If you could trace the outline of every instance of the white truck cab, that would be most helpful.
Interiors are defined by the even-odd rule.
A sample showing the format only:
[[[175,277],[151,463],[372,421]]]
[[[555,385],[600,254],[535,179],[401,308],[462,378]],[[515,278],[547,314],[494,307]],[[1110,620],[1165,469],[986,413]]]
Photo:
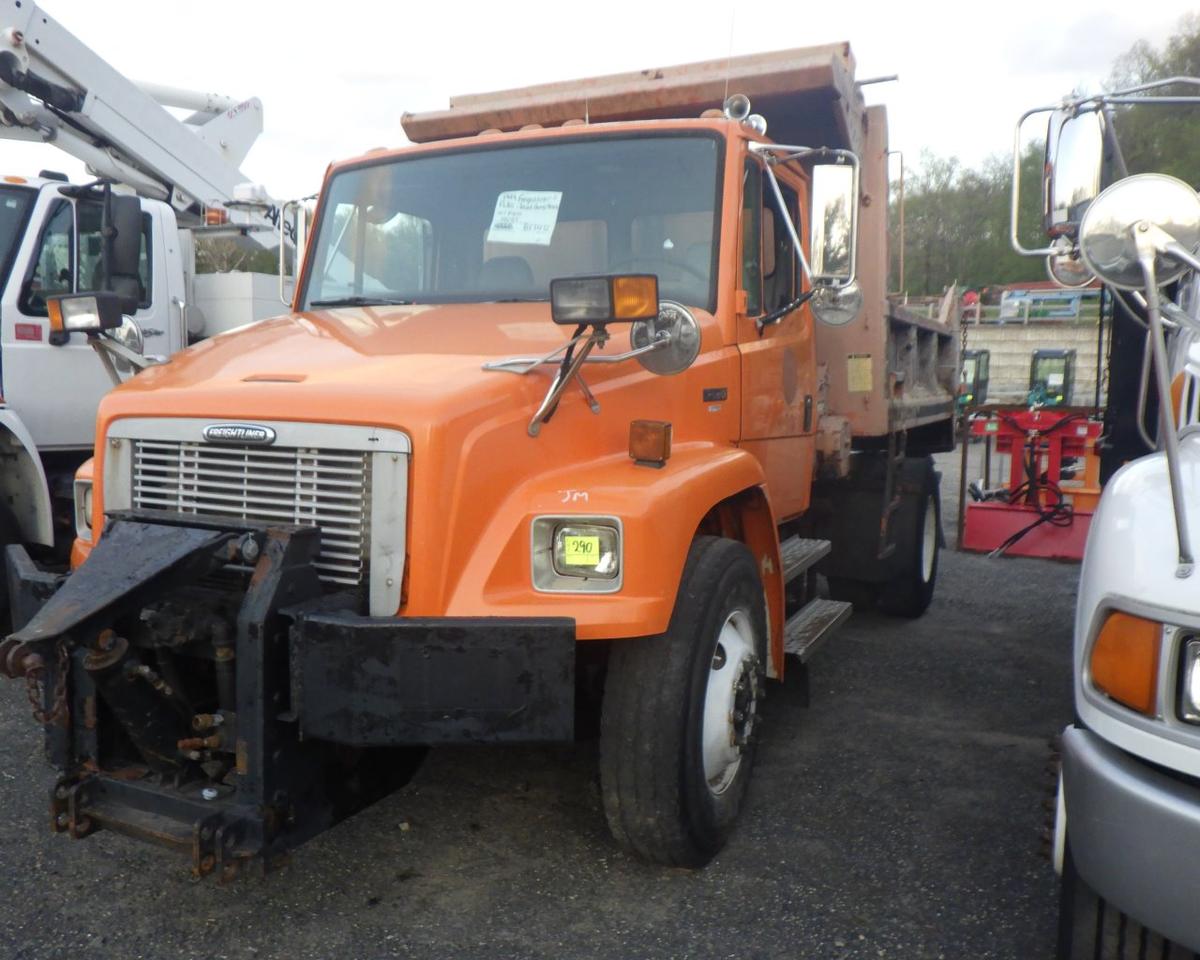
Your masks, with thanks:
[[[1108,480],[1090,528],[1081,574],[1074,633],[1074,722],[1065,729],[1053,838],[1054,864],[1061,876],[1059,956],[1068,960],[1118,960],[1127,956],[1184,957],[1200,951],[1200,916],[1195,896],[1200,887],[1200,574],[1196,554],[1200,533],[1200,202],[1194,185],[1155,172],[1130,175],[1122,160],[1115,109],[1200,103],[1200,79],[1174,79],[1031,111],[1051,114],[1047,132],[1046,229],[1055,242],[1040,251],[1024,250],[1017,239],[1015,186],[1012,239],[1019,252],[1046,255],[1052,278],[1081,285],[1098,276],[1114,299],[1113,352],[1141,341],[1143,376],[1133,389],[1109,389],[1109,408],[1132,412],[1143,443]]]
[[[84,162],[97,180],[79,186],[54,173],[0,178],[0,545],[13,542],[45,548],[44,560],[65,561],[75,532],[74,472],[91,454],[96,409],[103,393],[146,363],[165,360],[194,340],[279,313],[286,302],[284,278],[257,274],[195,274],[195,237],[202,233],[243,236],[284,244],[289,209],[292,214],[290,240],[302,242],[304,212],[301,204],[276,205],[261,187],[249,183],[238,167],[262,130],[262,103],[132,83],[30,1],[10,10],[0,29],[0,138],[45,142]],[[45,298],[58,294],[115,289],[119,285],[127,319],[119,331],[104,333],[133,351],[114,366],[96,361],[96,337],[51,331]],[[121,275],[109,276],[115,246],[121,247]],[[193,111],[181,120],[164,108],[168,106]]]

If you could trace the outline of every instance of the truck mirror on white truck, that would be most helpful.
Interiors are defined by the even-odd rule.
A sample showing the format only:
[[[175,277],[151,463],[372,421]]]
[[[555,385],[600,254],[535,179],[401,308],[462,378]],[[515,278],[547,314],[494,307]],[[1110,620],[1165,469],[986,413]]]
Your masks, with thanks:
[[[1046,183],[1044,193],[1044,227],[1050,236],[1066,235],[1075,236],[1087,205],[1100,194],[1105,134],[1103,114],[1095,111],[1073,114],[1066,111],[1054,111],[1048,121],[1045,159]]]

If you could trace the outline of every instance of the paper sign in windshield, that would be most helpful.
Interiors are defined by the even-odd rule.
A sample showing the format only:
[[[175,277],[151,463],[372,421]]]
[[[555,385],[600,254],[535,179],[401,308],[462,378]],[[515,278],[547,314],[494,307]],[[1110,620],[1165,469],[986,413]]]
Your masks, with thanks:
[[[540,191],[515,190],[499,193],[492,221],[487,237],[488,242],[514,244],[549,245],[557,220],[558,212],[562,197],[562,191]]]

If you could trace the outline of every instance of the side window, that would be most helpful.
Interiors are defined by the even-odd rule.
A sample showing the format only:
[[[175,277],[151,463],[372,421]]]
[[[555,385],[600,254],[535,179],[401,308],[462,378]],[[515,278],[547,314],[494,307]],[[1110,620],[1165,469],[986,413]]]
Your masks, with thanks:
[[[147,213],[143,213],[142,217],[141,240],[138,271],[140,284],[141,294],[140,308],[150,308],[153,299],[152,280],[152,261],[151,257],[152,241],[152,217]]]
[[[763,293],[763,313],[769,313],[787,305],[794,297],[794,279],[796,263],[794,245],[784,217],[785,213],[780,211],[773,191],[768,190],[763,215],[764,274]],[[786,216],[792,217],[794,225],[797,207],[796,193],[781,183],[780,185],[786,207]]]
[[[756,160],[748,159],[745,164],[743,184],[742,233],[743,256],[742,261],[742,285],[747,297],[747,313],[751,316],[762,314],[762,172]]]
[[[23,285],[19,302],[19,307],[22,313],[33,316],[47,316],[46,297],[72,292],[72,254],[74,234],[73,214],[71,204],[61,200],[56,205],[41,235],[39,248],[31,271]]]
[[[78,205],[79,245],[79,267],[75,290],[80,291],[101,289],[104,284],[102,246],[103,209],[100,203],[84,202]],[[152,302],[150,257],[152,220],[149,214],[143,214],[141,221],[141,236],[138,273],[139,283],[139,309],[149,308]]]

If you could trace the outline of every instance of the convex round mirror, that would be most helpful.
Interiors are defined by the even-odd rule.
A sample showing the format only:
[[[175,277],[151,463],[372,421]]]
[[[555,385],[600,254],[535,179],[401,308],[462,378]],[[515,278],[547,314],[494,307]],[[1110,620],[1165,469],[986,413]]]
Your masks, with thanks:
[[[1072,289],[1084,288],[1095,279],[1094,275],[1083,262],[1078,252],[1070,242],[1060,237],[1052,245],[1058,252],[1047,255],[1046,266],[1049,278],[1060,286]]]
[[[852,321],[859,315],[864,302],[861,290],[857,282],[853,282],[843,287],[821,287],[814,294],[810,301],[812,312],[817,320],[831,326],[842,326]]]
[[[1195,252],[1200,245],[1200,196],[1184,181],[1162,174],[1140,174],[1123,179],[1109,187],[1094,200],[1086,212],[1080,226],[1079,245],[1082,258],[1087,267],[1106,283],[1121,289],[1141,289],[1144,285],[1144,277],[1138,260],[1134,230],[1139,223],[1147,222],[1158,227],[1189,251]],[[1155,258],[1155,269],[1160,285],[1175,281],[1188,267],[1172,257],[1159,253]]]
[[[643,348],[659,340],[667,340],[667,345],[638,355],[637,360],[648,370],[659,375],[669,375],[681,372],[689,367],[698,355],[701,343],[701,332],[693,314],[681,304],[665,300],[660,302],[658,317],[635,322],[630,332],[631,347]]]
[[[120,326],[107,332],[109,338],[121,344],[131,351],[140,355],[144,353],[144,337],[140,327],[134,319],[124,315]],[[135,372],[135,367],[130,361],[114,356],[113,361],[118,371],[124,374]]]

